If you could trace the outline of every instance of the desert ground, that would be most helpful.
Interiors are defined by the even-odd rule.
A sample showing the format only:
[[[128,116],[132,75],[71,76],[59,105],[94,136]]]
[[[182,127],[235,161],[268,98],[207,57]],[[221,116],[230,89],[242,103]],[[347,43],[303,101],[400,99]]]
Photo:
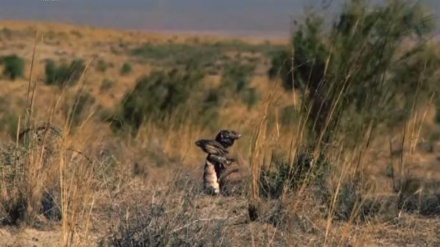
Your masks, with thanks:
[[[57,23],[2,21],[0,27],[1,86],[0,95],[0,246],[440,246],[440,122],[437,116],[437,90],[423,86],[408,90],[420,96],[405,108],[410,114],[404,119],[395,110],[411,97],[408,92],[396,96],[398,106],[380,116],[390,103],[378,109],[377,118],[361,118],[367,114],[350,115],[330,144],[317,147],[312,151],[304,148],[311,143],[305,122],[303,108],[304,96],[300,90],[287,90],[282,78],[269,76],[275,53],[291,49],[291,40],[235,39],[230,37],[125,31]],[[195,143],[198,139],[213,139],[221,129],[236,130],[242,135],[231,148],[230,154],[237,160],[227,169],[239,169],[225,180],[223,193],[213,196],[204,192],[202,179],[206,155]],[[300,154],[312,156],[313,164],[327,164],[331,169],[304,179],[287,168],[301,167]],[[438,75],[439,63],[420,63],[423,72],[413,77],[434,85]],[[35,127],[51,125],[44,139],[34,140],[38,133],[32,134],[29,142],[23,142],[21,133],[34,133]],[[438,54],[436,43],[428,44],[431,54]],[[351,64],[358,64],[376,61],[373,56]],[[402,39],[403,51],[411,48],[412,43]],[[346,81],[356,75],[348,69]],[[335,69],[329,65],[336,60],[328,60],[327,72]],[[324,162],[319,161],[318,154],[324,154]],[[16,54],[11,62],[4,58]],[[403,71],[416,71],[413,67]],[[375,117],[374,107],[369,107]],[[368,91],[371,85],[361,90]]]

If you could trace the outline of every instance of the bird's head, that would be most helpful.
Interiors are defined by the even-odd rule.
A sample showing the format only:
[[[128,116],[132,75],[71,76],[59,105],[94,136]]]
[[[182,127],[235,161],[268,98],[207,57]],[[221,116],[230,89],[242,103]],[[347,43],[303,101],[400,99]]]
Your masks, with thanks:
[[[218,142],[226,148],[227,148],[233,145],[236,139],[237,141],[241,136],[241,134],[235,131],[231,130],[221,130],[217,135],[215,139]]]

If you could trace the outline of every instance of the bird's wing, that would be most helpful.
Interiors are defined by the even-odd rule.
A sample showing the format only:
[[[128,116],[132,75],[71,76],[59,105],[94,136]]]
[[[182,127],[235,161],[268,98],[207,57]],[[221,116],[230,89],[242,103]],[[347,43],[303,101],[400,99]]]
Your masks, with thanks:
[[[222,156],[211,154],[208,158],[209,160],[219,164],[228,166],[234,162],[235,162],[235,159]]]
[[[203,151],[209,154],[220,155],[222,156],[227,154],[229,153],[221,144],[214,140],[211,140],[201,139],[197,141],[196,140],[195,144],[200,147]]]

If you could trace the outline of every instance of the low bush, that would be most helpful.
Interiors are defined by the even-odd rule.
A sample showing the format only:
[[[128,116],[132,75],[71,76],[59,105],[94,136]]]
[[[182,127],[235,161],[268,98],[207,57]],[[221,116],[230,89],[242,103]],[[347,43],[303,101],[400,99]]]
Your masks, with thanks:
[[[90,111],[96,100],[93,95],[87,92],[79,92],[79,93],[74,96],[76,97],[73,97],[72,101],[67,104],[65,108],[65,115],[66,119],[68,119],[71,124],[71,128],[73,128],[83,122],[87,115]]]
[[[126,94],[121,104],[121,109],[118,115],[118,125],[116,122],[112,125],[118,129],[123,126],[129,127],[135,134],[143,123],[149,120],[159,124],[172,115],[179,119],[179,117],[186,117],[186,112],[180,111],[186,108],[185,107],[194,92],[192,91],[197,89],[204,76],[202,72],[191,70],[180,70],[174,69],[169,71],[153,71],[150,75],[141,77],[137,80],[135,88],[130,92]]]
[[[131,73],[133,69],[131,65],[132,64],[126,63],[124,63],[121,68],[120,73],[122,75],[127,75]]]
[[[45,82],[48,85],[67,86],[71,86],[76,84],[81,77],[85,70],[85,64],[83,60],[79,59],[74,60],[68,65],[64,63],[58,66],[56,65],[55,61],[49,59],[46,61],[45,68],[46,79]]]
[[[367,1],[347,1],[342,10],[330,29],[324,29],[324,19],[315,14],[309,14],[303,22],[299,22],[291,40],[293,49],[288,49],[274,53],[268,75],[272,78],[280,78],[286,90],[299,89],[303,91],[304,108],[305,114],[310,111],[309,126],[310,134],[328,143],[337,132],[349,132],[353,129],[366,129],[365,124],[379,123],[388,127],[405,121],[410,116],[415,98],[410,96],[417,90],[417,103],[428,101],[433,92],[438,92],[436,71],[440,64],[440,56],[424,42],[434,30],[434,20],[424,11],[419,3],[412,4],[406,1],[389,1],[384,4],[370,5]],[[402,49],[403,41],[412,41],[411,45]],[[359,119],[353,127],[353,118]]]
[[[20,77],[23,77],[24,73],[25,65],[25,60],[17,55],[13,54],[15,55],[10,55],[4,56],[0,58],[0,62],[4,67],[3,72],[3,76],[4,76],[11,80],[14,80]]]

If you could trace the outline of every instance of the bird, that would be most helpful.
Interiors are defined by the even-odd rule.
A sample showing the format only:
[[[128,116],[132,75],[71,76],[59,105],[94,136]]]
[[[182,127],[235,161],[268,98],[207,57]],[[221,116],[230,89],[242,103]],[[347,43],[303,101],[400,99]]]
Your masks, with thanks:
[[[219,132],[214,140],[221,144],[224,148],[228,148],[232,146],[236,140],[238,140],[241,136],[241,134],[233,130],[228,130],[224,129],[220,131]]]
[[[210,139],[200,139],[195,142],[196,146],[200,147],[204,152],[208,154],[205,161],[204,171],[203,176],[204,186],[205,190],[211,194],[215,195],[220,193],[222,185],[222,175],[226,172],[226,167],[230,165],[237,160],[229,157],[229,152],[227,149],[233,145],[235,141],[242,136],[237,131],[223,129],[219,131],[214,140]]]
[[[195,145],[199,147],[206,153],[218,156],[224,156],[228,154],[229,152],[223,145],[218,142],[214,140],[204,139],[200,139],[195,142]]]

